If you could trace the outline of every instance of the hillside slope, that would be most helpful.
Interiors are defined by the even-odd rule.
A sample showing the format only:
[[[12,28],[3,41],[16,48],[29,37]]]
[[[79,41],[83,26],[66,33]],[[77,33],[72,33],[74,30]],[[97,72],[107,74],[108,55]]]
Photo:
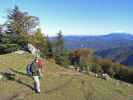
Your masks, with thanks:
[[[112,61],[120,63],[125,65],[128,66],[132,67],[133,65],[133,61],[132,63],[133,57],[133,47],[126,47],[128,48],[124,47],[119,47],[117,48],[109,49],[97,52],[96,51],[96,55],[97,55],[103,58],[107,59],[111,59]]]
[[[133,94],[132,89],[133,91],[133,85],[127,85],[127,84],[123,82],[119,82],[115,80],[106,81],[102,79],[93,77],[94,76],[90,76],[73,71],[72,70],[63,68],[59,66],[48,61],[45,61],[44,77],[41,81],[41,94],[37,94],[32,90],[33,86],[33,80],[29,77],[25,75],[25,67],[28,62],[32,60],[32,56],[28,53],[20,55],[13,53],[12,54],[0,55],[0,72],[4,73],[4,78],[0,80],[0,100],[133,100]]]

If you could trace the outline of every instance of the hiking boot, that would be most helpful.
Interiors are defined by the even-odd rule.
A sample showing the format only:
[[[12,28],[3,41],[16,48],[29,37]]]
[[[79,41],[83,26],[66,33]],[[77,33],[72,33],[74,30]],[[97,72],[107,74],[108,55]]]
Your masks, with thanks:
[[[38,94],[40,94],[40,92],[38,91],[35,92]]]
[[[36,93],[40,94],[40,90],[39,92],[36,88],[35,90],[35,94]]]

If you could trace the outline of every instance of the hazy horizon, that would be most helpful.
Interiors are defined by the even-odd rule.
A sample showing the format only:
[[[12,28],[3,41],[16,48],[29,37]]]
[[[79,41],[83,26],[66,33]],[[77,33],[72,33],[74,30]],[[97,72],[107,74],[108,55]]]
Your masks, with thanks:
[[[68,35],[92,35],[90,36],[99,35],[103,35],[116,32],[124,32],[133,34],[133,28],[132,30],[133,22],[132,20],[133,16],[133,12],[132,14],[133,9],[132,4],[133,4],[133,0],[81,0],[53,0],[36,0],[38,1],[32,0],[3,0],[2,2],[1,0],[0,13],[0,24],[1,24],[6,20],[5,17],[7,13],[7,9],[12,8],[15,6],[13,5],[18,5],[21,11],[26,11],[31,15],[39,17],[40,21],[40,26],[45,34],[47,34],[50,36],[55,36],[58,31],[61,30],[65,36]]]

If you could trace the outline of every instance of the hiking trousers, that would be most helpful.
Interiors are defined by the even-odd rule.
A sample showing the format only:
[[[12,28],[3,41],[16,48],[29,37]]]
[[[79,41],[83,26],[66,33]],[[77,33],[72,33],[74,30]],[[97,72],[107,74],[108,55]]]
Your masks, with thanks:
[[[34,84],[34,88],[36,92],[40,92],[40,83],[39,76],[33,76]]]

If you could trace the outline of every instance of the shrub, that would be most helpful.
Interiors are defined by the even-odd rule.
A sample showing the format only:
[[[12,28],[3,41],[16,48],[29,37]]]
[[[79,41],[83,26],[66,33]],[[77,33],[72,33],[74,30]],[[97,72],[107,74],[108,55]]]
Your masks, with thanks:
[[[64,56],[60,56],[59,54],[59,56],[57,55],[56,54],[55,59],[56,64],[62,65],[64,67],[68,67],[70,64],[69,60]]]
[[[88,64],[86,63],[88,62],[86,62],[84,57],[80,57],[79,66],[80,70],[83,71],[81,70],[86,70]]]
[[[16,44],[0,44],[0,54],[8,53],[18,50],[20,47]]]
[[[91,66],[91,69],[90,70],[95,73],[98,73],[99,74],[103,72],[103,71],[100,65],[99,65],[95,63],[94,62]]]
[[[112,64],[113,66],[113,62],[110,60],[104,59],[102,59],[98,61],[98,63],[101,67],[104,73],[106,73],[113,77],[114,73],[114,70]]]

